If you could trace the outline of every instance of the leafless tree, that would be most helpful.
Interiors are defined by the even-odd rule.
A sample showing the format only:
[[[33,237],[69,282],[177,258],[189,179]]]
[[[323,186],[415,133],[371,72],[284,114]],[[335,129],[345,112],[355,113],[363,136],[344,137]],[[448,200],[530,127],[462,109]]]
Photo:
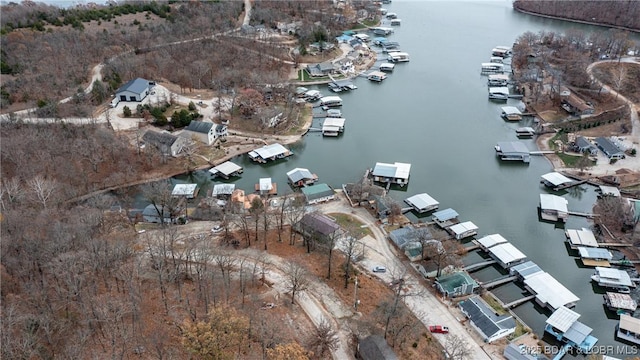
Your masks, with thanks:
[[[305,291],[309,287],[310,283],[309,275],[304,267],[292,261],[288,263],[285,274],[286,280],[286,288],[291,294],[291,303],[294,304],[295,302],[295,297],[298,292]]]
[[[336,350],[338,346],[338,340],[337,333],[326,318],[322,317],[313,334],[308,344],[308,348],[313,350],[314,356],[320,359],[326,358],[330,352]]]
[[[425,256],[436,264],[437,268],[437,276],[441,276],[441,270],[447,266],[452,265],[458,265],[460,262],[461,245],[457,242],[453,240],[448,239],[443,241],[433,240],[428,242],[424,248]]]
[[[464,360],[469,358],[473,354],[473,350],[468,342],[463,338],[457,335],[453,334],[449,334],[446,341],[444,346],[444,350],[451,360]]]
[[[29,194],[33,200],[35,202],[39,203],[45,210],[50,203],[50,202],[55,200],[56,189],[59,188],[56,181],[44,178],[42,175],[38,175],[28,181],[27,185],[30,191],[31,190]]]
[[[337,243],[342,238],[344,234],[342,229],[338,229],[327,236],[325,240],[320,245],[326,250],[327,254],[327,279],[331,279],[332,263],[333,258],[332,255]]]
[[[2,179],[2,183],[0,186],[0,204],[3,210],[6,210],[7,206],[21,201],[24,197],[25,193],[23,187],[18,179],[14,177],[10,179]]]
[[[306,209],[304,197],[300,195],[295,195],[293,199],[287,209],[286,214],[288,220],[290,224],[290,245],[295,245],[295,233],[293,228],[296,224],[300,222],[306,213]]]
[[[347,230],[347,234],[344,238],[343,245],[344,245],[343,250],[345,255],[344,272],[344,288],[347,289],[349,280],[351,278],[353,270],[352,267],[352,263],[357,259],[364,255],[364,245],[355,237],[353,232]]]
[[[392,278],[392,287],[393,293],[390,298],[384,299],[378,307],[378,311],[382,316],[384,324],[385,338],[386,339],[389,330],[393,321],[399,317],[401,313],[400,307],[404,305],[404,300],[409,297],[422,296],[424,293],[423,288],[414,284],[411,278],[406,277],[407,268],[403,267],[395,267],[390,269],[390,273]]]
[[[163,226],[167,223],[165,217],[167,213],[172,221],[178,215],[178,198],[173,196],[172,195],[172,185],[168,182],[160,181],[142,185],[142,192],[145,198],[150,201],[157,213]]]

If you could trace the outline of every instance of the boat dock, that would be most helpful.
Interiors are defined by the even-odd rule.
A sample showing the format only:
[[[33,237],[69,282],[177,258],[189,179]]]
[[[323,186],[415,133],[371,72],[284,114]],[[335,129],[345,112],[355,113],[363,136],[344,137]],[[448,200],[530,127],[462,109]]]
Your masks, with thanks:
[[[509,282],[517,280],[517,276],[513,276],[507,275],[508,276],[501,277],[497,279],[485,283],[481,283],[480,286],[487,290],[492,288]]]
[[[601,247],[607,248],[608,247],[632,247],[633,245],[634,244],[624,243],[598,243],[598,246]],[[640,263],[640,261],[636,262],[639,263]]]
[[[536,295],[530,295],[513,301],[502,306],[506,309],[511,309],[536,298]]]
[[[482,268],[491,265],[495,264],[498,262],[495,260],[489,260],[481,262],[465,266],[463,269],[464,270],[469,272],[481,269]]]
[[[480,248],[481,247],[480,244],[476,243],[474,245],[467,247],[464,248],[464,251],[467,252],[473,251]]]
[[[593,218],[599,215],[596,214],[586,213],[577,212],[573,211],[571,211],[566,212],[570,215],[578,216],[583,217],[589,218]]]
[[[547,154],[554,154],[555,152],[556,151],[548,150],[542,150],[540,151],[530,151],[529,154],[532,155],[539,155],[541,156]]]
[[[583,184],[588,182],[588,179],[584,179],[586,180],[575,181],[567,184],[563,184],[553,188],[554,191],[559,191],[576,186]]]

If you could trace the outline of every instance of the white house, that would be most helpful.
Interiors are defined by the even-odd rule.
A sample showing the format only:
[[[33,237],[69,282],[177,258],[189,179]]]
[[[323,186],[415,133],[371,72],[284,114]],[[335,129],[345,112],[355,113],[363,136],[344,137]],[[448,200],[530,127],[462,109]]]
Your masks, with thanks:
[[[459,303],[461,311],[469,318],[472,325],[482,336],[484,341],[489,343],[507,336],[515,332],[516,328],[516,323],[513,317],[507,314],[501,315],[497,315],[493,309],[478,296],[475,296]]]
[[[209,122],[199,121],[195,121],[195,120],[190,122],[188,126],[183,130],[183,134],[193,139],[203,143],[207,145],[212,145],[216,138],[216,135],[213,123]]]
[[[148,80],[141,78],[137,78],[132,80],[131,80],[120,87],[116,92],[115,97],[121,101],[125,101],[140,102],[149,94],[150,90],[150,83]]]
[[[221,124],[217,124],[215,127],[215,138],[226,137],[228,134],[228,130],[227,125]]]

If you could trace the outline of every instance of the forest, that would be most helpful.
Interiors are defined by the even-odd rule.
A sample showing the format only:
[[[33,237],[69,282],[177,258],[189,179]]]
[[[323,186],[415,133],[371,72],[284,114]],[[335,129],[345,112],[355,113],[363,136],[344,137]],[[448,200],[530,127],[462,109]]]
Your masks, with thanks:
[[[514,9],[521,11],[579,21],[581,21],[626,29],[640,32],[640,2],[633,0],[619,0],[615,1],[599,0],[578,0],[574,1],[554,0],[514,0],[513,5]]]

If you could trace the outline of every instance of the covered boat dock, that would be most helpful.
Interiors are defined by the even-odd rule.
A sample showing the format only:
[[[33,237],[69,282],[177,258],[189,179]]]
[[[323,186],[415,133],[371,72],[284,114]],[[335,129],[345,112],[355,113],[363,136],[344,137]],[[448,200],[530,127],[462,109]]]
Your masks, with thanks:
[[[212,176],[216,177],[219,176],[225,179],[228,179],[233,176],[238,176],[243,173],[243,168],[240,166],[230,161],[227,161],[214,167],[209,170]]]
[[[582,262],[585,266],[593,266],[610,267],[610,262],[613,257],[612,253],[608,250],[603,248],[583,247],[578,247],[578,251],[581,258]]]
[[[278,143],[275,143],[270,145],[266,145],[250,152],[248,154],[251,160],[262,163],[266,163],[268,161],[273,161],[278,159],[282,159],[287,157],[293,155],[293,153],[282,145]]]
[[[569,243],[570,247],[576,251],[579,247],[598,247],[599,245],[592,231],[586,228],[582,228],[581,230],[571,229],[565,230],[565,234]]]
[[[434,199],[429,195],[425,193],[421,193],[410,197],[404,200],[407,204],[411,206],[413,209],[419,213],[423,213],[437,209],[440,203]]]
[[[450,233],[456,238],[454,239],[460,240],[477,234],[478,227],[471,221],[461,223],[450,226],[447,230]]]
[[[446,209],[437,211],[432,214],[432,219],[439,227],[444,229],[448,227],[458,223],[458,219],[459,214],[455,210],[451,208]]]

